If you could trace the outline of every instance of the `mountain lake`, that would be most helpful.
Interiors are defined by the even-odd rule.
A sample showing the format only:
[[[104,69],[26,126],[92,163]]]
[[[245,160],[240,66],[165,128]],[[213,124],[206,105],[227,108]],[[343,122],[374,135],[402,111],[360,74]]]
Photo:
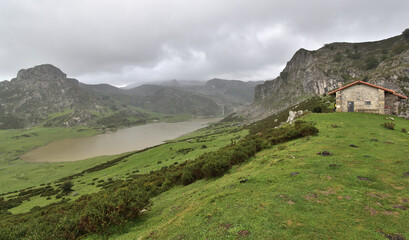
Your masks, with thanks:
[[[164,141],[173,139],[204,127],[210,123],[220,120],[220,118],[211,118],[209,119],[194,119],[187,121],[172,123],[165,123],[163,122],[146,124],[118,130],[114,132],[108,133],[82,138],[74,138],[58,140],[37,148],[19,157],[27,162],[60,162],[75,161],[105,155],[112,155],[139,150],[164,143]]]

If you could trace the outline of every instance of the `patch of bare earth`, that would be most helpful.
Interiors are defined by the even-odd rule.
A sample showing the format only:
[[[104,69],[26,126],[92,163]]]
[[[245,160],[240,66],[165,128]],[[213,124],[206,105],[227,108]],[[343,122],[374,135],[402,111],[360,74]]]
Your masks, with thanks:
[[[250,233],[248,230],[240,230],[238,233],[239,236],[246,237],[251,234]]]

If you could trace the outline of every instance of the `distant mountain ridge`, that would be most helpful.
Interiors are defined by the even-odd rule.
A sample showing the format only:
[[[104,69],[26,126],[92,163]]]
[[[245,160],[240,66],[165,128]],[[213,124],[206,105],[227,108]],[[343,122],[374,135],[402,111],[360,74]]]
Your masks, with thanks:
[[[23,69],[18,72],[17,77],[9,81],[0,82],[0,129],[20,128],[40,125],[49,127],[54,126],[84,126],[107,127],[130,126],[135,124],[142,123],[154,118],[152,114],[156,113],[168,115],[174,115],[183,114],[195,117],[212,117],[221,116],[239,109],[244,105],[250,105],[256,83],[248,83],[237,81],[232,82],[225,80],[214,80],[198,85],[178,85],[176,81],[172,86],[162,85],[144,85],[130,89],[122,89],[106,84],[88,85],[71,78],[67,78],[66,74],[56,67],[50,64],[44,64],[27,69]]]
[[[129,89],[121,89],[110,86],[102,85],[93,85],[79,84],[82,88],[93,92],[131,105],[136,106],[152,111],[164,114],[189,114],[195,116],[219,116],[231,113],[243,108],[243,107],[252,103],[254,95],[254,88],[261,82],[245,82],[234,80],[213,79],[206,82],[194,84],[189,81],[180,81],[174,80],[169,82],[158,84],[147,84]]]
[[[373,42],[355,43],[335,43],[327,44],[323,47],[315,51],[310,51],[303,49],[297,51],[277,78],[258,85],[255,89],[254,103],[252,107],[240,114],[246,117],[252,121],[263,118],[287,108],[313,96],[325,94],[341,85],[345,85],[358,80],[366,81],[378,85],[394,90],[398,93],[409,96],[409,28],[401,35],[383,40]],[[403,101],[400,108],[399,115],[405,117],[409,116],[409,105],[407,101]]]

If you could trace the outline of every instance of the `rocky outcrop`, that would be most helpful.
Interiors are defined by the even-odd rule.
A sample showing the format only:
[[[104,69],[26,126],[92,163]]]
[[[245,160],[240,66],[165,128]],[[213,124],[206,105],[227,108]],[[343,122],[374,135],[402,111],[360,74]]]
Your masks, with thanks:
[[[381,41],[364,43],[336,43],[328,44],[321,48],[315,51],[310,51],[303,49],[298,50],[277,78],[259,85],[255,89],[255,96],[252,108],[243,113],[249,118],[255,120],[263,118],[302,101],[312,96],[325,94],[341,85],[344,85],[358,80],[362,80],[394,90],[398,93],[405,95],[409,95],[409,40],[402,35]],[[409,116],[408,103],[404,101],[401,103],[400,112],[400,116]]]
[[[294,122],[295,120],[296,119],[304,115],[306,111],[301,110],[295,111],[291,111],[290,109],[288,118],[286,122],[286,123],[290,123],[290,124]]]

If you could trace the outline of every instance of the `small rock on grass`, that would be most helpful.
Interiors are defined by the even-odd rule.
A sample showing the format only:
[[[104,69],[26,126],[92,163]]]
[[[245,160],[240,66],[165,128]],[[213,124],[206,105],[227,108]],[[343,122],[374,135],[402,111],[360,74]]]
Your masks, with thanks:
[[[240,180],[240,183],[245,183],[249,180],[247,178],[245,179]]]
[[[358,176],[357,179],[364,181],[368,181],[372,182],[374,181],[366,177],[360,176]]]
[[[330,156],[331,154],[331,153],[327,151],[325,151],[317,153],[317,155],[326,156]]]
[[[299,172],[293,172],[289,174],[292,176],[299,175]]]
[[[343,165],[334,164],[330,164],[329,167],[332,168],[337,168],[342,166]]]
[[[392,240],[406,240],[406,238],[399,234],[386,234],[384,235],[387,239]]]
[[[397,208],[402,210],[406,210],[408,209],[404,206],[400,205],[395,205],[394,208]]]

